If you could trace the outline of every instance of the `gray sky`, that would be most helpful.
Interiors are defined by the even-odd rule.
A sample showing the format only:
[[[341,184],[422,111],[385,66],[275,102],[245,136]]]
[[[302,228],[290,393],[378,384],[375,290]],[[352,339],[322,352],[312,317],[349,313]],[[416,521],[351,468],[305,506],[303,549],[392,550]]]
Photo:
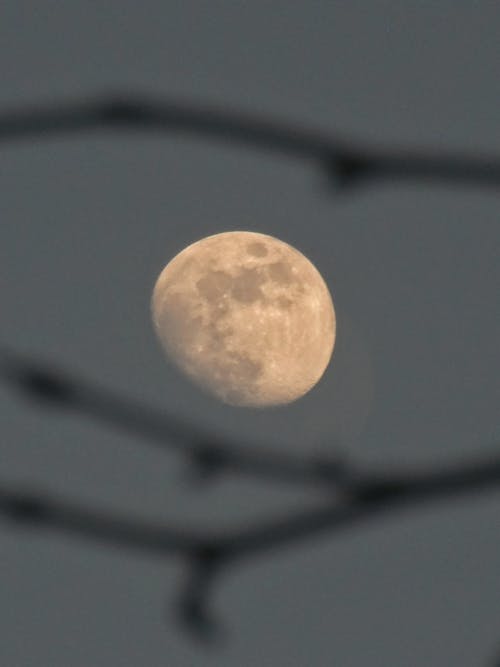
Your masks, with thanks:
[[[183,136],[133,134],[91,134],[0,146],[1,340],[96,381],[228,435],[301,452],[345,450],[355,461],[384,465],[444,462],[491,447],[498,435],[500,313],[498,307],[499,192],[446,185],[383,184],[335,196],[314,164]],[[228,646],[208,653],[181,634],[168,615],[183,572],[183,565],[3,525],[0,534],[0,664],[15,667],[193,666],[242,667],[485,665],[500,645],[500,570],[498,566],[498,493],[426,506],[244,563],[219,582],[213,604],[231,634]],[[493,2],[128,2],[6,2],[0,8],[0,108],[119,90],[158,94],[270,114],[374,143],[500,153],[499,9]],[[164,361],[149,321],[149,296],[160,269],[185,245],[209,234],[243,228],[271,234],[297,247],[317,265],[331,289],[338,315],[338,339],[333,361],[322,382],[302,400],[287,407],[258,412],[220,405],[183,381]],[[306,494],[244,480],[226,480],[205,490],[192,485],[181,461],[99,425],[26,404],[0,386],[2,480],[33,485],[136,516],[177,519],[203,527],[237,524],[310,501]]]

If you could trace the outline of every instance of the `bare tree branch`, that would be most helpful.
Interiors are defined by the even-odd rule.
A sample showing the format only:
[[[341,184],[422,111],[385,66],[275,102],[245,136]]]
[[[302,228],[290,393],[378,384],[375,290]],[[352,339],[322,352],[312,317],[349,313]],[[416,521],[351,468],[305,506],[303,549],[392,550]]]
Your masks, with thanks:
[[[181,626],[199,640],[212,642],[222,637],[222,627],[216,620],[210,605],[209,597],[216,575],[220,573],[225,561],[226,554],[217,546],[208,544],[203,548],[199,549],[195,557],[187,560],[188,570],[186,580],[177,601],[176,608],[177,618]]]
[[[205,544],[204,537],[193,534],[183,527],[166,527],[148,523],[141,520],[133,520],[123,517],[118,517],[79,506],[66,500],[62,501],[44,494],[20,490],[16,488],[2,487],[0,491],[0,513],[10,520],[30,526],[43,528],[100,542],[162,555],[195,555]]]
[[[246,557],[254,553],[281,548],[291,543],[331,532],[345,526],[352,526],[363,520],[381,515],[390,511],[410,506],[472,493],[480,493],[500,488],[500,452],[496,450],[482,457],[448,465],[441,470],[432,469],[421,472],[397,471],[388,475],[382,475],[376,471],[363,471],[351,466],[350,481],[346,478],[340,499],[321,504],[319,507],[265,522],[261,522],[256,526],[233,532],[226,542],[224,550],[234,558]]]
[[[339,457],[332,465],[328,461],[301,459],[249,445],[243,448],[235,443],[220,441],[187,424],[121,398],[36,362],[3,350],[0,354],[0,378],[36,401],[88,416],[178,450],[211,472],[250,473],[258,477],[310,485],[330,492],[316,507],[248,526],[207,534],[184,528],[149,524],[113,516],[35,494],[0,488],[0,512],[13,520],[95,540],[165,555],[177,554],[186,559],[189,575],[177,603],[177,616],[182,625],[199,639],[214,639],[218,627],[209,609],[208,595],[215,576],[227,565],[246,558],[317,537],[409,505],[500,487],[500,455],[497,451],[479,459],[421,472],[398,471],[386,476],[379,472],[362,470]]]
[[[254,444],[242,445],[226,441],[218,435],[210,435],[205,431],[164,412],[157,411],[85,382],[64,372],[52,369],[49,365],[0,349],[0,379],[32,399],[106,423],[124,432],[136,434],[156,445],[178,451],[187,456],[196,468],[207,474],[216,474],[224,471],[283,481],[317,486],[321,484],[334,490],[336,484],[341,483],[345,464],[340,458],[306,458],[297,455],[285,454],[270,447],[258,447]]]
[[[229,566],[247,558],[279,549],[348,527],[353,527],[362,521],[410,506],[453,497],[460,494],[482,492],[500,487],[500,455],[496,453],[487,457],[449,466],[440,471],[433,470],[416,474],[398,472],[385,476],[371,472],[352,471],[350,484],[346,484],[341,500],[325,500],[315,508],[243,528],[227,529],[222,532],[203,533],[198,530],[154,524],[111,515],[46,496],[0,486],[0,513],[9,519],[30,526],[54,530],[100,542],[166,556],[177,555],[186,559],[190,574],[178,600],[177,615],[182,624],[197,638],[212,639],[217,627],[208,606],[208,594],[215,575]]]
[[[327,493],[314,508],[224,531],[206,533],[190,528],[121,517],[77,505],[72,502],[10,487],[0,487],[0,515],[17,523],[158,555],[179,557],[186,562],[187,576],[176,606],[178,620],[197,638],[212,639],[217,628],[208,602],[216,576],[241,560],[333,532],[398,509],[469,493],[478,493],[500,487],[500,454],[494,451],[490,456],[420,473],[399,471],[387,475],[359,469],[340,455],[333,459],[301,457],[254,445],[230,442],[174,417],[139,404],[9,350],[0,350],[0,379],[36,402],[91,418],[183,454],[206,477],[222,473],[248,474],[260,478],[311,486]],[[0,114],[0,143],[101,130],[191,133],[202,137],[280,153],[291,158],[305,160],[318,167],[336,187],[350,187],[374,181],[412,179],[422,182],[445,182],[500,186],[500,156],[477,156],[374,147],[256,116],[199,105],[150,99],[138,95],[109,96],[53,105],[18,109]]]
[[[408,179],[424,181],[443,181],[500,186],[500,156],[479,157],[465,154],[437,153],[407,149],[376,148],[290,124],[284,121],[270,120],[259,116],[204,105],[168,100],[153,99],[135,94],[115,96],[111,95],[52,105],[25,107],[0,114],[0,142],[38,138],[59,134],[74,134],[95,130],[137,130],[155,132],[181,132],[276,152],[295,158],[315,162],[336,186],[352,186],[371,180],[390,179]]]

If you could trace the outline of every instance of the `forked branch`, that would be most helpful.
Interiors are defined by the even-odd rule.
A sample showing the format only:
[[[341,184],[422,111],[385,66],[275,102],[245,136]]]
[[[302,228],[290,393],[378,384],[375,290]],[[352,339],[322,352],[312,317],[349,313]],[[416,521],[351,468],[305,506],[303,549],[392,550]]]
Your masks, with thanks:
[[[15,522],[164,556],[182,557],[188,566],[188,577],[178,601],[177,614],[183,625],[200,638],[212,638],[216,625],[210,613],[208,596],[215,578],[229,566],[242,560],[355,525],[399,508],[453,497],[460,494],[485,492],[500,487],[500,454],[495,451],[478,459],[420,472],[402,470],[386,474],[362,468],[339,458],[334,466],[323,469],[321,462],[304,460],[301,475],[299,460],[247,445],[243,448],[237,443],[220,443],[214,437],[203,442],[204,452],[216,472],[248,472],[266,479],[278,479],[301,484],[307,483],[327,492],[313,508],[221,532],[159,524],[111,515],[47,496],[12,488],[0,488],[0,513]],[[37,401],[99,419],[129,430],[161,443],[174,446],[191,460],[199,442],[185,426],[129,402],[73,378],[4,352],[0,369],[3,379]]]

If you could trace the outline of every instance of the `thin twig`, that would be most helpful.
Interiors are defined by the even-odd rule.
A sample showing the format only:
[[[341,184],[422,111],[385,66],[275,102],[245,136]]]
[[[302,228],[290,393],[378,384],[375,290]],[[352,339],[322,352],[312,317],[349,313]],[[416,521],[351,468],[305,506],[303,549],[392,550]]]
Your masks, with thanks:
[[[334,491],[343,478],[345,464],[338,456],[315,458],[283,453],[270,447],[259,447],[254,444],[240,445],[216,435],[210,435],[204,430],[162,411],[157,411],[98,387],[60,370],[56,370],[33,359],[0,349],[0,379],[35,400],[106,423],[128,433],[133,433],[156,445],[175,450],[187,456],[196,469],[207,475],[215,475],[224,471],[280,481],[327,487]]]
[[[500,186],[500,156],[484,156],[406,149],[377,148],[358,142],[345,140],[326,133],[307,129],[283,121],[273,120],[247,113],[226,110],[212,106],[168,100],[154,99],[139,95],[129,94],[115,96],[111,95],[52,105],[24,107],[0,114],[0,138],[3,142],[62,134],[75,134],[92,130],[136,130],[158,132],[182,132],[281,153],[287,156],[316,162],[336,186],[353,186],[369,180],[393,179],[408,179],[424,181],[443,181]]]
[[[363,520],[376,517],[393,510],[468,493],[476,493],[500,487],[500,455],[492,456],[453,465],[442,470],[416,474],[397,472],[387,476],[366,472],[353,474],[350,486],[346,488],[340,500],[324,502],[316,508],[241,529],[227,529],[223,532],[204,533],[197,530],[149,523],[111,515],[43,495],[0,486],[0,513],[9,519],[26,525],[58,531],[65,534],[83,537],[95,541],[167,556],[180,554],[190,566],[190,575],[178,601],[178,615],[183,624],[198,637],[211,638],[216,625],[208,609],[208,591],[214,577],[226,567],[249,557],[286,547],[293,543],[332,533],[344,527],[351,527]]]
[[[202,536],[195,535],[183,527],[165,527],[143,521],[109,515],[101,511],[91,510],[65,500],[60,500],[43,493],[36,493],[6,486],[0,489],[0,513],[12,521],[35,527],[41,527],[63,533],[82,537],[90,540],[162,555],[179,555],[192,556],[203,546],[205,541]]]

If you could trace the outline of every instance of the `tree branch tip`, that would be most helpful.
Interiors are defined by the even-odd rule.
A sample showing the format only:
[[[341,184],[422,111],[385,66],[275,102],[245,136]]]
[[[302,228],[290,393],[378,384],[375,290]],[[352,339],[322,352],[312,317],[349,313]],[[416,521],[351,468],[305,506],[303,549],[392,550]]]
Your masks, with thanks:
[[[177,622],[182,629],[191,637],[197,641],[213,645],[222,639],[224,635],[222,626],[207,608],[206,591],[202,590],[195,590],[181,595],[178,599],[175,608],[175,614]]]
[[[176,611],[177,620],[183,629],[191,636],[197,640],[212,644],[222,638],[222,629],[220,625],[214,618],[208,607],[208,597],[210,585],[212,584],[216,569],[220,564],[223,551],[219,546],[206,543],[201,545],[193,551],[189,564],[186,583],[177,600]]]

